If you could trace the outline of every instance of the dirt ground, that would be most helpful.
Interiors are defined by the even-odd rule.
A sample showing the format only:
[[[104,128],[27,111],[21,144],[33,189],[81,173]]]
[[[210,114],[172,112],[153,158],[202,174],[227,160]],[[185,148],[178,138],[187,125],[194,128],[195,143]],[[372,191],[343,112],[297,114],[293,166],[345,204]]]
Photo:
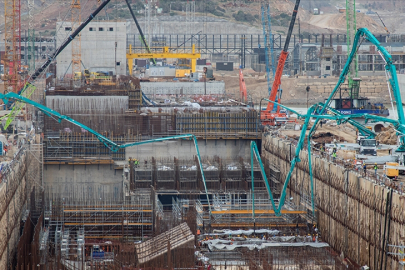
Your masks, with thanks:
[[[314,136],[318,135],[322,133],[329,133],[333,135],[331,136],[324,137],[326,142],[326,143],[330,143],[335,139],[338,141],[342,142],[355,143],[357,137],[356,132],[352,127],[352,126],[348,124],[344,124],[337,126],[327,124],[323,124],[321,128],[319,124]],[[280,133],[287,136],[292,137],[298,138],[301,132],[301,130],[297,131],[293,130],[280,130]],[[308,136],[309,130],[309,128],[306,133]],[[302,123],[302,121],[298,122]]]
[[[253,100],[254,104],[258,104],[262,98],[268,98],[269,96],[267,88],[267,81],[264,72],[256,72],[249,68],[243,69],[244,78],[248,94]],[[282,103],[287,105],[289,104],[302,105],[306,104],[307,94],[304,87],[298,88],[296,86],[298,79],[283,76],[281,80],[281,86],[283,91],[282,96]],[[228,96],[235,99],[239,99],[239,70],[235,70],[233,71],[214,71],[215,78],[219,81],[221,80],[225,82],[225,89]],[[311,90],[308,98],[309,104],[313,104],[317,102],[324,101],[324,99],[328,97],[328,94],[322,95]],[[322,79],[322,82],[328,82],[330,81],[337,82],[338,78],[334,78]]]
[[[311,26],[322,28],[326,28],[333,31],[342,32],[346,31],[347,26],[345,14],[341,13],[333,14],[316,15],[312,15],[308,22]],[[385,31],[383,27],[371,17],[363,13],[358,13],[356,17],[357,23],[357,28],[361,28],[366,27],[374,33],[384,33]]]

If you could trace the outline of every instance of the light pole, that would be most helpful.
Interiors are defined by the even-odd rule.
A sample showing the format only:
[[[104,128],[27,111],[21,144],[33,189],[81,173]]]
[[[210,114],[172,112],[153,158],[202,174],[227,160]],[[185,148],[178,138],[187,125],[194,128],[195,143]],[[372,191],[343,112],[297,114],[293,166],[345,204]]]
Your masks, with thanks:
[[[310,86],[308,86],[306,87],[307,95],[307,111],[308,109],[308,99],[310,88]]]
[[[204,76],[204,95],[207,95],[206,90],[206,81],[207,71],[207,67],[205,67],[203,68]]]

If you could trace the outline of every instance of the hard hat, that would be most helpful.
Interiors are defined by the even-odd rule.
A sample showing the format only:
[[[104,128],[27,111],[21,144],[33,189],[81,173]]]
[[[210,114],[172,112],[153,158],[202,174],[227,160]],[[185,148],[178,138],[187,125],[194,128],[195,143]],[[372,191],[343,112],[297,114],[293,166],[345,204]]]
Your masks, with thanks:
[[[376,162],[375,164],[377,164]]]

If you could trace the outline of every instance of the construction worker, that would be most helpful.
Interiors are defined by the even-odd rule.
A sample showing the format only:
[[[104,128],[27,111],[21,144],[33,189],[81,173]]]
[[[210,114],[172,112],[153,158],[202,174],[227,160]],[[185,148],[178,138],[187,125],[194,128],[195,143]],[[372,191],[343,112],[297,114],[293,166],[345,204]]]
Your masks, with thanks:
[[[138,159],[135,159],[134,162],[135,167],[138,167],[139,162]]]
[[[335,138],[333,141],[333,152],[336,152],[337,150],[337,142]]]
[[[373,169],[374,167],[375,172],[375,176],[377,176],[377,170],[378,168],[377,163],[375,163]]]
[[[363,163],[363,166],[364,176],[366,176],[366,173],[367,167],[365,163]]]
[[[337,156],[335,150],[332,154],[333,162],[335,162]]]

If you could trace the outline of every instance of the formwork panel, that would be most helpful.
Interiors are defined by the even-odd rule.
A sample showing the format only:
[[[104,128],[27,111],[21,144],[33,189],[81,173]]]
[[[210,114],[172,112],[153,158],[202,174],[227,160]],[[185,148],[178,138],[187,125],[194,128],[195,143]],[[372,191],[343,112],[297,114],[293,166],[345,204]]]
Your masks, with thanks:
[[[180,190],[198,190],[198,185],[197,178],[198,174],[196,170],[191,170],[183,171],[185,170],[180,170],[179,172]]]

